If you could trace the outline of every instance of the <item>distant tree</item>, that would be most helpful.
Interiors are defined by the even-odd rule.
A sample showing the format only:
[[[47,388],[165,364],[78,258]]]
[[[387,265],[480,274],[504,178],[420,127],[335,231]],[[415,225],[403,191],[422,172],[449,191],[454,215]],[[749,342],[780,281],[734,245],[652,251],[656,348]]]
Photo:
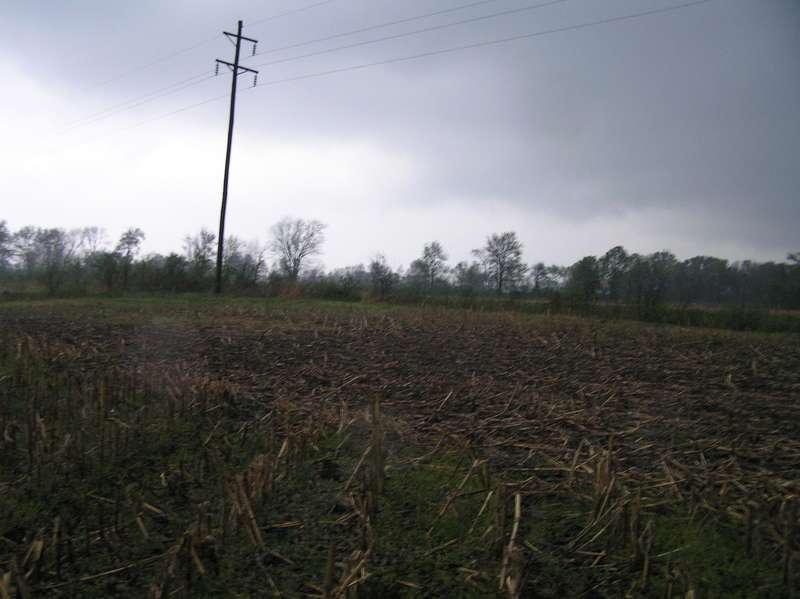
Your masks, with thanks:
[[[5,220],[0,221],[0,270],[4,271],[10,269],[10,261],[14,254],[12,243],[12,236],[8,228]]]
[[[682,304],[693,303],[711,305],[719,305],[727,300],[731,295],[733,283],[733,273],[726,260],[708,256],[697,256],[676,265],[674,271],[676,288],[678,295],[677,300]]]
[[[530,267],[529,276],[531,291],[535,296],[539,296],[552,287],[553,283],[550,277],[550,271],[544,262],[539,262]]]
[[[86,255],[90,257],[98,253],[107,242],[107,233],[105,229],[97,226],[92,226],[90,227],[85,227],[80,230],[80,245]]]
[[[160,285],[161,290],[175,292],[182,291],[186,291],[188,287],[188,277],[187,273],[188,265],[186,258],[174,252],[165,257],[163,269],[163,276]]]
[[[271,240],[268,245],[271,255],[276,258],[281,272],[291,279],[296,279],[310,257],[321,254],[321,246],[324,241],[324,229],[328,226],[317,220],[294,219],[286,217],[271,227]]]
[[[473,250],[473,254],[479,259],[483,266],[490,284],[492,284],[497,294],[501,295],[507,289],[515,286],[524,275],[527,269],[521,259],[523,246],[514,232],[507,232],[499,235],[495,234],[488,237],[484,248]]]
[[[139,253],[141,242],[146,236],[140,228],[130,228],[121,235],[115,251],[120,256],[120,271],[123,291],[128,291],[128,282],[134,258]]]
[[[595,302],[602,285],[600,269],[597,258],[593,256],[586,256],[576,263],[570,269],[570,276],[567,286],[567,290],[571,296],[581,302],[590,303]]]
[[[556,288],[564,287],[569,279],[570,267],[557,265],[552,265],[547,267],[548,276],[552,282],[552,285]]]
[[[374,296],[380,301],[384,301],[394,289],[397,285],[399,281],[399,275],[392,270],[387,261],[384,255],[379,253],[371,259],[369,267],[369,273]]]
[[[37,247],[43,281],[51,296],[55,296],[65,282],[69,268],[73,261],[78,239],[74,232],[68,233],[62,229],[54,228],[52,229],[41,229],[37,231],[35,242]]]
[[[438,241],[434,241],[424,246],[422,257],[414,261],[411,266],[411,269],[418,272],[420,277],[424,280],[428,293],[433,293],[437,283],[441,281],[448,269],[445,263],[448,258],[448,256]]]
[[[94,254],[93,265],[95,277],[100,281],[107,292],[113,291],[118,277],[121,263],[121,256],[118,252],[101,251]]]
[[[184,249],[188,264],[191,283],[195,290],[199,290],[207,286],[207,280],[214,263],[215,257],[215,247],[216,235],[207,229],[203,227],[197,235],[189,235],[184,238]]]
[[[11,240],[11,246],[15,256],[24,276],[32,277],[36,271],[39,265],[39,246],[37,242],[37,238],[38,230],[32,226],[26,226],[13,233]]]
[[[626,250],[621,246],[615,246],[599,259],[598,265],[600,278],[600,291],[604,299],[614,302],[618,302],[624,300],[626,279],[632,265],[632,261],[630,256]]]
[[[106,242],[106,233],[105,229],[94,226],[89,227],[84,227],[75,231],[77,238],[76,258],[77,266],[74,272],[76,277],[81,278],[80,285],[84,284],[88,278],[92,275],[95,268],[94,263],[96,259],[102,251],[102,247]]]
[[[319,296],[331,299],[347,301],[357,301],[363,298],[365,291],[369,288],[371,281],[371,276],[362,263],[357,265],[336,269],[328,273],[324,278],[324,285],[319,287]]]
[[[265,270],[265,264],[264,255],[267,249],[256,241],[244,242],[237,237],[232,235],[226,238],[225,245],[223,267],[223,278],[227,285],[242,289],[255,286]]]
[[[635,254],[631,255],[632,264],[629,274],[629,286],[631,297],[637,308],[637,317],[642,318],[651,318],[658,314],[658,310],[667,299],[671,291],[671,283],[674,277],[678,262],[674,255],[666,251],[662,251],[646,256]]]
[[[468,295],[477,292],[485,291],[487,279],[486,274],[481,264],[473,261],[471,264],[465,261],[461,261],[452,270],[452,281],[462,294]]]
[[[784,294],[786,299],[782,303],[789,309],[800,309],[800,252],[794,252],[787,255],[787,259],[789,263],[787,267],[787,275]]]

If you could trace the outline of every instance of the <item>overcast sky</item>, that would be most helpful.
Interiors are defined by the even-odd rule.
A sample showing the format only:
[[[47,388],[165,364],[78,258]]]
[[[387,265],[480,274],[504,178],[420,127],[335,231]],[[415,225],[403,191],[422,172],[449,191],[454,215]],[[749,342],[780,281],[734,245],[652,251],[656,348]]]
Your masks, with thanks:
[[[251,43],[242,44],[243,66],[259,71],[257,88],[250,73],[239,75],[226,233],[266,242],[270,226],[286,215],[328,223],[322,263],[328,269],[364,263],[380,251],[394,267],[407,267],[430,241],[439,240],[455,265],[493,233],[515,231],[524,244],[524,261],[566,265],[621,244],[631,252],[673,251],[680,260],[704,254],[735,260],[781,260],[800,247],[800,8],[798,0],[327,0],[130,0],[1,0],[0,7],[0,216],[12,231],[27,225],[70,228],[105,227],[112,245],[129,226],[145,231],[144,252],[181,252],[185,235],[218,228],[232,75],[224,65],[215,78],[215,58],[233,62],[234,47],[222,31],[235,32],[238,19],[244,22],[243,36],[259,40],[254,57]]]

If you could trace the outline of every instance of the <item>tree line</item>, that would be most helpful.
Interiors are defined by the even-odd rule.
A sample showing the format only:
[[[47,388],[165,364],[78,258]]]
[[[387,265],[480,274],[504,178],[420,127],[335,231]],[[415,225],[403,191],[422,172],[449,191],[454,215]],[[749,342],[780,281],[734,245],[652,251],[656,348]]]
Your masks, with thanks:
[[[630,252],[618,245],[601,256],[587,256],[569,266],[523,263],[523,245],[513,231],[489,235],[482,246],[471,251],[471,258],[450,266],[448,254],[438,240],[425,244],[419,257],[405,269],[393,269],[383,254],[372,255],[365,263],[325,272],[314,259],[321,254],[326,226],[321,221],[286,218],[272,226],[267,244],[231,236],[225,239],[223,257],[223,288],[230,292],[255,293],[290,293],[346,300],[408,300],[432,296],[491,296],[547,300],[556,305],[624,304],[636,307],[642,318],[665,303],[677,306],[747,306],[771,309],[800,309],[800,253],[789,254],[785,262],[730,261],[710,256],[697,256],[680,262],[669,250],[645,255]],[[5,289],[30,289],[41,285],[51,296],[97,292],[157,291],[166,292],[204,292],[213,289],[217,236],[206,228],[184,237],[181,253],[140,255],[145,233],[136,227],[126,230],[114,244],[102,228],[92,227],[70,230],[27,226],[13,232],[0,220],[0,275]]]

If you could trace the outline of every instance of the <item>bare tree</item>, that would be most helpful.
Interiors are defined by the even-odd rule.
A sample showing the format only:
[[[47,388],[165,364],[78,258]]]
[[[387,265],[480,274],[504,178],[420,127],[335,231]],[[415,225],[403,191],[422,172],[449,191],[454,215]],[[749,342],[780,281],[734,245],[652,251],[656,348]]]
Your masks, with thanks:
[[[107,243],[107,233],[105,228],[94,226],[86,227],[80,230],[80,244],[86,256],[89,258],[101,251],[101,247]]]
[[[507,288],[516,285],[528,269],[522,262],[521,258],[523,246],[514,232],[507,232],[499,235],[495,234],[488,237],[485,247],[472,252],[482,263],[489,281],[493,284],[497,294],[501,295]]]
[[[433,293],[436,284],[440,281],[441,277],[447,273],[448,269],[445,263],[448,258],[448,256],[438,241],[434,241],[424,246],[422,257],[412,262],[411,267],[412,276],[415,276],[424,280],[429,293]]]
[[[277,259],[280,270],[291,279],[296,279],[309,258],[321,252],[321,246],[324,241],[324,229],[328,226],[316,220],[306,221],[302,219],[296,219],[285,217],[271,228],[272,239],[268,246],[270,253]]]

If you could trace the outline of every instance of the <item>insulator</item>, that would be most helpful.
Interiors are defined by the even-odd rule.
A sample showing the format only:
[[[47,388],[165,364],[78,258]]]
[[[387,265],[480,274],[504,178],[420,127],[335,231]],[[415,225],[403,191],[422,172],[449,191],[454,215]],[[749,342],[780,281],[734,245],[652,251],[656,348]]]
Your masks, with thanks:
[[[253,45],[252,52],[252,56],[255,56],[256,52],[256,47],[257,43],[254,43]]]
[[[257,83],[257,74],[258,73],[254,74],[253,85],[253,87],[256,87]]]
[[[215,70],[215,76],[217,76],[219,71],[219,63],[216,63]]]

